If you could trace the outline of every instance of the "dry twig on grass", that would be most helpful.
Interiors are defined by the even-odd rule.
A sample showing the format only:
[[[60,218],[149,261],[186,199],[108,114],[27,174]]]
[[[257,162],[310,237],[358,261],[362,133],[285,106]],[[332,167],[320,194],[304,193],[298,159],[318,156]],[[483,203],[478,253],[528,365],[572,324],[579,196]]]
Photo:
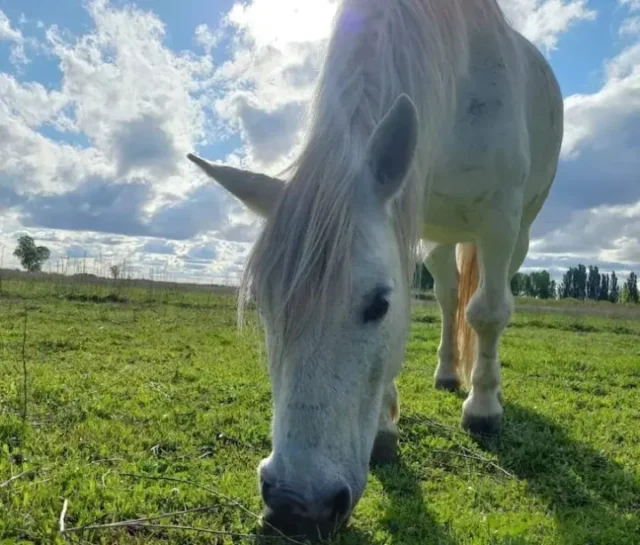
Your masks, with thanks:
[[[418,423],[449,431],[451,434],[450,438],[453,442],[462,452],[448,451],[440,451],[449,454],[469,459],[474,459],[487,464],[512,479],[517,480],[516,476],[495,462],[477,452],[471,450],[458,441],[456,437],[466,436],[464,432],[457,428],[446,424],[441,423],[426,417],[418,417],[411,415],[404,418],[409,422]],[[434,451],[438,451],[436,448]]]
[[[138,527],[152,521],[159,520],[185,514],[209,511],[218,506],[213,505],[211,506],[207,506],[189,509],[168,513],[117,522],[113,523],[99,524],[95,524],[72,528],[65,530],[63,528],[59,531],[64,534],[76,533],[85,531],[96,530],[103,530],[113,528],[117,528]]]
[[[272,536],[262,536],[255,534],[247,534],[196,527],[184,525],[156,524],[129,522],[123,522],[121,523],[114,523],[102,525],[97,525],[75,528],[70,528],[64,532],[66,534],[87,531],[107,530],[116,528],[133,529],[151,529],[156,530],[161,529],[165,530],[190,531],[220,536],[227,536],[239,538],[252,538],[263,539],[267,538],[275,539],[280,537]]]
[[[5,481],[0,483],[0,488],[6,487],[8,486],[13,482],[27,475],[34,473],[36,473],[36,470],[30,470],[32,469],[21,472],[20,474],[16,475]]]
[[[493,461],[461,445],[457,444],[458,447],[461,448],[463,452],[458,452],[448,449],[430,449],[431,452],[438,453],[450,456],[455,456],[466,459],[480,461],[492,467],[510,478],[517,479],[516,476],[509,472]]]
[[[153,480],[181,483],[191,485],[215,495],[223,499],[256,519],[261,521],[277,533],[278,533],[281,538],[297,545],[304,545],[303,543],[287,536],[274,526],[263,520],[261,516],[253,512],[234,499],[218,491],[206,486],[197,483],[193,481],[171,477],[156,476],[128,473],[118,473],[119,475],[133,478]]]
[[[65,520],[68,507],[68,500],[64,498],[63,506],[61,512],[59,516],[59,529],[60,533],[64,534],[65,532]]]
[[[65,500],[59,522],[60,532],[62,535],[75,534],[88,531],[101,531],[113,529],[140,529],[190,531],[220,536],[226,536],[240,538],[279,539],[281,536],[267,536],[201,528],[187,525],[155,524],[150,522],[183,514],[208,511],[214,509],[217,505],[208,506],[195,508],[147,517],[119,522],[102,524],[97,524],[65,529],[64,524],[64,519],[68,502]],[[282,536],[293,543],[301,543],[285,536]]]
[[[516,476],[505,469],[495,462],[487,458],[476,452],[474,452],[467,448],[462,445],[459,445],[460,447],[468,457],[481,461],[487,464],[501,472],[510,478],[517,480]]]

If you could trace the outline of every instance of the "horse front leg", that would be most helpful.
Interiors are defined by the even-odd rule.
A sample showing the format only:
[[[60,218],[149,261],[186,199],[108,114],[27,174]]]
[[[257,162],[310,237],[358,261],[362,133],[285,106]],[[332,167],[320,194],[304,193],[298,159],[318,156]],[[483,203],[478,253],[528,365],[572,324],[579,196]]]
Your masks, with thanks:
[[[509,286],[512,258],[519,238],[520,228],[520,208],[517,200],[512,197],[499,202],[484,221],[476,243],[478,255],[479,271],[479,282],[477,290],[471,298],[466,308],[466,319],[476,336],[476,347],[470,379],[471,387],[468,397],[463,403],[462,418],[462,427],[473,434],[486,435],[497,435],[502,429],[503,409],[501,399],[501,372],[498,354],[498,347],[501,336],[511,318],[513,311],[513,298]]]
[[[374,443],[370,460],[372,465],[383,465],[395,462],[398,457],[398,445],[399,433],[397,423],[399,416],[399,404],[398,393],[395,381],[391,381],[385,388],[379,421],[378,431]]]

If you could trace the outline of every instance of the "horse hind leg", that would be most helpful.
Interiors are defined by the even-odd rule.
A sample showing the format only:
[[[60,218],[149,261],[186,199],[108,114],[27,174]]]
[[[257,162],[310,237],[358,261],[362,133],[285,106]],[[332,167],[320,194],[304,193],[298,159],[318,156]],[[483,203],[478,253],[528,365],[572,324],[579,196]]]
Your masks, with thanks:
[[[462,427],[472,434],[483,435],[496,435],[501,431],[502,425],[503,409],[501,401],[501,373],[498,355],[498,347],[501,336],[511,318],[513,311],[513,299],[510,289],[510,281],[513,258],[520,238],[520,219],[521,209],[513,198],[506,198],[487,215],[478,235],[476,245],[479,268],[478,287],[466,307],[466,321],[476,334],[476,343],[470,376],[471,388],[462,410]]]
[[[434,378],[435,388],[453,392],[458,390],[461,382],[457,369],[457,356],[454,335],[454,323],[457,304],[458,274],[455,257],[455,245],[438,245],[429,254],[426,260],[426,265],[434,279],[434,291],[441,313],[441,336],[438,351],[438,364],[435,371]]]
[[[521,225],[518,237],[512,256],[509,268],[508,280],[510,281],[518,271],[525,259],[529,248],[530,237],[529,234],[529,226],[525,225]],[[502,393],[501,388],[499,388],[498,397],[501,404],[503,403]]]

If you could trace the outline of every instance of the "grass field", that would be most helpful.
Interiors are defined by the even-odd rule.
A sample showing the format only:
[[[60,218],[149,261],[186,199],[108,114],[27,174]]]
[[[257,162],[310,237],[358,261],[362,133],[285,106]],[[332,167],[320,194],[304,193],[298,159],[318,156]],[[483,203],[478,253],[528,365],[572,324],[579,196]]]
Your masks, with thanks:
[[[240,335],[235,327],[234,297],[201,289],[165,291],[98,286],[59,288],[45,282],[26,283],[20,279],[3,282],[0,311],[0,543],[215,543],[250,543],[260,509],[255,466],[269,451],[270,393],[261,350],[261,334],[248,328]],[[366,491],[351,521],[335,541],[343,544],[542,545],[638,545],[640,538],[640,312],[607,305],[526,304],[517,313],[501,344],[506,418],[503,439],[492,448],[479,446],[459,430],[461,399],[431,387],[440,325],[436,307],[430,302],[416,306],[404,371],[398,381],[401,398],[401,463],[371,472]],[[189,511],[128,526],[59,535],[59,521],[65,500],[64,524],[67,529]],[[200,528],[211,534],[167,525]]]

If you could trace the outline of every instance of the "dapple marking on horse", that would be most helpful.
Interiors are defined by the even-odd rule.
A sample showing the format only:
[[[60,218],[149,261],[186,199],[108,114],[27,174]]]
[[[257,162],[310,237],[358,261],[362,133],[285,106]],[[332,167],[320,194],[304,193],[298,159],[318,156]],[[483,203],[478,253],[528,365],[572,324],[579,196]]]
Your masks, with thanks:
[[[214,164],[190,153],[187,157],[266,221],[249,257],[239,299],[239,318],[246,300],[254,296],[265,331],[273,401],[272,452],[258,468],[266,522],[289,535],[326,536],[346,522],[365,489],[370,463],[394,460],[398,437],[398,395],[394,381],[402,365],[410,320],[412,274],[422,241],[434,246],[427,258],[443,320],[434,386],[455,391],[464,381],[471,388],[462,408],[462,426],[471,433],[499,433],[503,415],[498,344],[514,308],[508,283],[527,255],[530,228],[547,197],[556,173],[563,132],[563,103],[559,86],[546,60],[532,44],[510,26],[495,0],[343,0],[338,10],[313,101],[306,139],[285,180]]]

